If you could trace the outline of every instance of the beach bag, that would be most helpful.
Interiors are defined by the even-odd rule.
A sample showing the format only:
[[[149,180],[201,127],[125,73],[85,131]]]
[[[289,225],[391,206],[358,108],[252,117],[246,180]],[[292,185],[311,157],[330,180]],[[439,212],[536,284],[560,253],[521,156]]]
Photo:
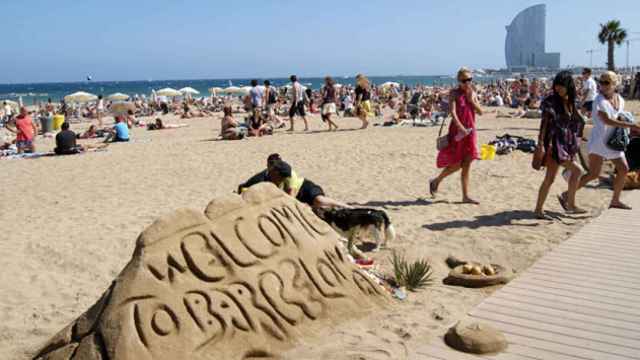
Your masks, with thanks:
[[[607,146],[611,149],[615,151],[625,151],[630,142],[626,129],[618,127],[616,127],[607,142]]]
[[[447,147],[448,147],[449,143],[449,137],[446,133],[443,137],[442,135],[443,129],[446,122],[446,121],[447,120],[443,119],[440,127],[436,144],[438,152]]]
[[[534,170],[539,170],[546,165],[548,157],[549,157],[551,152],[550,149],[545,149],[544,144],[544,138],[537,145],[533,154],[532,161],[531,165]],[[542,128],[540,131],[544,134],[546,134],[547,120],[543,117],[543,123]]]

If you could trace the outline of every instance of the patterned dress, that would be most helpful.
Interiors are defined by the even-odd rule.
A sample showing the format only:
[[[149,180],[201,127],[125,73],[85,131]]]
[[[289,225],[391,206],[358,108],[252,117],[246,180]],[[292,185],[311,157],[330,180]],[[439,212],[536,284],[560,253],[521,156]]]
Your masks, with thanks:
[[[541,131],[546,124],[546,130],[543,138],[545,149],[551,152],[551,156],[553,160],[560,164],[566,161],[573,161],[578,153],[582,134],[584,127],[584,120],[575,109],[571,115],[565,109],[562,100],[555,95],[551,95],[544,100],[541,107],[542,113]]]

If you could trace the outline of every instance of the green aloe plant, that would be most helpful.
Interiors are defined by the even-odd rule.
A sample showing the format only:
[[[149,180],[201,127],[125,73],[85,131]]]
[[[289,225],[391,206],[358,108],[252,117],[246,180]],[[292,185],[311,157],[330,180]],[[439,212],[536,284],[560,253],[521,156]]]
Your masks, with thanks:
[[[392,254],[391,261],[393,267],[394,279],[398,286],[403,287],[410,291],[415,291],[423,288],[431,284],[433,280],[431,279],[432,273],[431,265],[427,261],[423,259],[410,263],[406,260],[405,256],[401,255],[394,251]]]

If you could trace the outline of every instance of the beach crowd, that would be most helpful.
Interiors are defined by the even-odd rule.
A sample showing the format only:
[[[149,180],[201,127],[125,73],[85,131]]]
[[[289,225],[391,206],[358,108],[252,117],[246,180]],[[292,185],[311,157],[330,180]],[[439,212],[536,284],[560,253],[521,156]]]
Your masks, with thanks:
[[[469,183],[472,162],[479,158],[476,117],[486,112],[502,117],[539,119],[540,129],[531,166],[547,171],[540,187],[534,214],[540,219],[551,219],[544,211],[544,203],[561,167],[568,182],[567,191],[558,195],[558,201],[568,213],[581,214],[587,212],[576,205],[576,193],[588,183],[599,178],[604,161],[611,161],[615,167],[611,208],[630,209],[620,198],[626,175],[630,170],[627,148],[640,132],[640,126],[625,109],[623,93],[630,98],[640,96],[640,82],[620,81],[620,76],[612,72],[604,72],[595,80],[591,69],[585,68],[578,77],[568,71],[561,71],[552,79],[523,77],[519,79],[498,80],[485,84],[474,83],[473,71],[463,67],[456,75],[457,85],[447,86],[418,85],[410,87],[395,83],[373,85],[365,75],[358,74],[354,85],[341,85],[328,75],[322,87],[316,90],[303,86],[294,74],[289,85],[277,88],[268,81],[251,80],[251,89],[239,96],[231,94],[197,98],[136,95],[127,103],[108,100],[101,95],[96,101],[84,106],[63,101],[56,105],[50,100],[30,108],[3,103],[1,117],[4,135],[0,147],[5,153],[12,150],[18,154],[36,152],[35,135],[53,136],[52,122],[57,117],[64,117],[56,135],[56,155],[76,154],[105,147],[110,142],[129,142],[132,127],[141,127],[151,130],[177,129],[189,124],[167,124],[161,117],[171,113],[183,119],[206,117],[222,112],[219,140],[236,140],[272,135],[279,129],[289,132],[295,131],[297,122],[302,121],[305,132],[309,130],[308,114],[319,114],[328,131],[338,131],[341,117],[357,117],[361,122],[360,129],[366,129],[372,124],[383,127],[440,125],[441,131],[449,118],[448,132],[438,138],[437,167],[441,172],[428,181],[428,191],[434,198],[445,179],[456,172],[461,171],[462,204],[479,204],[470,194]],[[588,141],[588,172],[584,172],[577,160],[582,140]],[[69,124],[90,118],[92,122],[88,130],[75,134]],[[334,206],[341,203],[325,197],[317,203],[313,197],[307,203],[318,207]],[[77,140],[103,138],[105,144],[81,145]],[[104,124],[107,114],[114,116],[114,123],[111,127]],[[308,191],[317,196],[325,196],[319,187]],[[586,123],[593,125],[589,137],[584,136]],[[291,171],[285,163],[284,178],[290,178]],[[7,139],[7,132],[14,135],[14,139]],[[305,188],[301,184],[290,188]]]

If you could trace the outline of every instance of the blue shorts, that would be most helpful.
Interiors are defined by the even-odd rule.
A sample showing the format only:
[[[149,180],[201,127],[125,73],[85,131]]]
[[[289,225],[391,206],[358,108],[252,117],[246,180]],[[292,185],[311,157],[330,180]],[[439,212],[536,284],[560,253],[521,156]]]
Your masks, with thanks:
[[[16,145],[18,148],[31,147],[33,146],[33,141],[31,140],[21,140],[23,141],[18,141],[17,140]]]

